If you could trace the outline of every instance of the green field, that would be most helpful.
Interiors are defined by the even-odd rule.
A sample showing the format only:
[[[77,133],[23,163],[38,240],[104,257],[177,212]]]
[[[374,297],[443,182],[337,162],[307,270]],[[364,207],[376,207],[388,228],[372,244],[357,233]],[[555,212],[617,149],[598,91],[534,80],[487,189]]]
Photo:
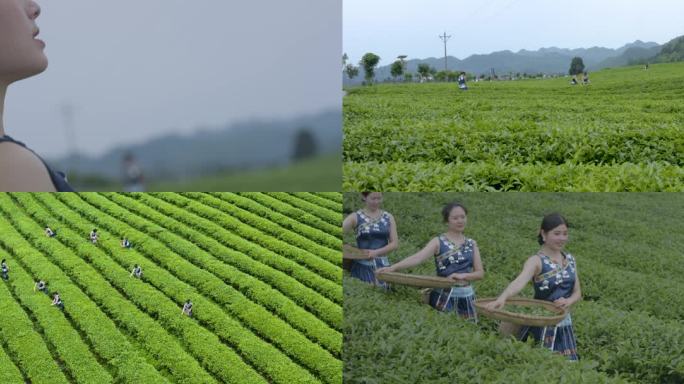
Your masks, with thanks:
[[[220,172],[205,176],[190,177],[182,181],[171,181],[163,179],[153,179],[146,183],[147,191],[159,192],[208,191],[231,191],[235,192],[244,191],[288,191],[292,192],[303,191],[339,191],[342,180],[342,164],[340,154],[322,156],[283,166],[262,169]],[[77,191],[122,191],[124,187],[119,181],[104,179],[91,180],[86,177],[76,175],[69,180]]]
[[[639,66],[608,69],[592,73],[590,86],[569,86],[569,78],[539,79],[469,83],[470,90],[462,92],[452,83],[383,84],[349,89],[344,101],[344,190],[425,191],[487,191],[491,190],[558,191],[684,191],[684,63],[650,65],[648,71]]]
[[[420,293],[417,289],[397,286],[394,292],[386,293],[345,275],[344,326],[344,382],[349,383],[452,383],[456,382],[507,383],[590,383],[613,382],[654,383],[683,383],[684,379],[684,268],[682,261],[684,218],[671,213],[684,211],[684,199],[678,194],[636,193],[621,194],[571,193],[518,194],[456,193],[385,193],[383,208],[393,214],[397,222],[400,246],[389,258],[393,263],[419,250],[434,236],[445,231],[440,212],[442,204],[454,200],[462,201],[470,211],[465,234],[478,242],[485,271],[484,279],[474,284],[477,297],[497,296],[520,271],[525,260],[537,252],[536,232],[544,214],[557,210],[568,218],[570,239],[566,249],[576,257],[584,299],[572,308],[573,322],[578,344],[579,363],[571,363],[545,349],[499,336],[496,322],[482,317],[478,324],[468,323],[451,314],[443,314],[419,302]],[[361,206],[358,194],[345,194],[344,208],[347,213]],[[434,262],[429,261],[407,272],[421,274],[435,274]],[[533,289],[529,284],[520,296],[533,297]]]
[[[283,167],[268,169],[221,174],[193,179],[178,183],[155,183],[149,186],[149,191],[267,191],[339,191],[342,180],[341,160],[339,154],[309,160]]]
[[[10,280],[0,280],[0,383],[8,383],[316,383],[337,384],[342,382],[342,292],[339,226],[342,197],[340,193],[263,193],[52,194],[0,193],[0,258],[7,259]],[[33,290],[35,281],[46,279],[50,292],[59,291],[65,306],[63,311],[50,305],[52,298]],[[193,301],[193,318],[181,315],[182,303],[189,298]],[[134,264],[141,265],[144,275],[140,280],[128,276]],[[101,236],[96,245],[86,239],[94,227]],[[55,238],[47,238],[42,231],[47,224],[58,232]],[[126,235],[134,246],[127,250],[120,247],[120,238]]]

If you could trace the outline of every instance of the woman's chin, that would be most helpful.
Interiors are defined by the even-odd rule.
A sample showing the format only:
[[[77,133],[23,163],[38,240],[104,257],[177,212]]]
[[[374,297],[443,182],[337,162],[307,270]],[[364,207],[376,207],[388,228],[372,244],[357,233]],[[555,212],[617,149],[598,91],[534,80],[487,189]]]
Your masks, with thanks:
[[[33,57],[29,62],[14,70],[11,76],[12,82],[14,82],[38,75],[46,70],[48,66],[48,60],[46,55],[42,51]]]

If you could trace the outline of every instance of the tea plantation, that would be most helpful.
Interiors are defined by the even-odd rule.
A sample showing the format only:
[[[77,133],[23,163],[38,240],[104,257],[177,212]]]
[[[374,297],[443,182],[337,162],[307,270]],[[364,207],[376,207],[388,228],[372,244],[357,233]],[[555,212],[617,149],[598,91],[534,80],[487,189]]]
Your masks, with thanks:
[[[0,193],[0,258],[8,260],[8,280],[0,280],[0,383],[342,383],[342,290],[339,228],[342,197],[340,193],[258,193],[52,194]],[[41,279],[47,281],[49,295],[34,291],[34,284]],[[59,292],[64,305],[63,310],[51,305],[52,293]],[[192,316],[183,315],[181,309],[186,299],[193,301]],[[130,276],[135,263],[143,269],[142,279]],[[100,238],[94,243],[89,240],[89,232],[96,227]],[[58,232],[55,237],[45,236],[45,225]],[[125,235],[133,247],[123,248],[120,241]]]
[[[648,71],[639,66],[608,69],[590,74],[590,85],[569,85],[569,78],[471,82],[467,91],[460,91],[454,83],[383,84],[348,89],[344,102],[344,190],[427,191],[684,191],[684,63],[650,65]]]
[[[578,346],[579,362],[570,362],[548,350],[499,335],[497,322],[480,316],[478,324],[466,322],[452,314],[441,313],[420,302],[420,290],[396,285],[392,292],[386,293],[346,275],[344,279],[344,382],[349,383],[450,383],[459,382],[482,383],[683,383],[684,378],[684,265],[682,257],[684,225],[684,199],[678,194],[634,193],[625,194],[567,193],[492,194],[452,193],[385,193],[383,207],[396,218],[400,248],[390,255],[390,262],[394,263],[418,251],[433,237],[447,230],[440,213],[443,203],[460,200],[469,210],[465,235],[477,241],[485,271],[484,279],[474,283],[476,297],[496,297],[519,273],[526,259],[538,251],[536,236],[543,215],[557,210],[569,221],[569,240],[565,249],[575,256],[584,299],[572,307],[572,319]],[[345,212],[351,212],[362,206],[358,194],[345,194]],[[435,262],[429,261],[406,272],[435,275]],[[532,287],[529,283],[520,296],[533,297]]]

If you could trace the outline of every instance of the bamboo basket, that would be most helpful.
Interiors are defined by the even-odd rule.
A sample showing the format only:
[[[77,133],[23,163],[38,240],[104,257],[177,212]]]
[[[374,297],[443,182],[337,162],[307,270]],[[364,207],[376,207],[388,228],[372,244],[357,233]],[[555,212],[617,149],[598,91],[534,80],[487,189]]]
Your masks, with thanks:
[[[498,320],[520,325],[535,326],[541,327],[550,326],[555,326],[565,318],[567,314],[567,309],[564,309],[551,302],[542,300],[515,297],[507,299],[505,304],[531,307],[536,306],[540,306],[556,314],[553,316],[543,316],[515,313],[503,310],[490,310],[485,307],[486,304],[496,300],[496,298],[485,298],[477,299],[474,304],[477,309],[479,314]]]
[[[396,284],[413,286],[417,287],[438,288],[450,288],[457,284],[453,280],[446,278],[434,276],[418,275],[394,272],[382,272],[380,273],[376,273],[376,277],[380,280]]]

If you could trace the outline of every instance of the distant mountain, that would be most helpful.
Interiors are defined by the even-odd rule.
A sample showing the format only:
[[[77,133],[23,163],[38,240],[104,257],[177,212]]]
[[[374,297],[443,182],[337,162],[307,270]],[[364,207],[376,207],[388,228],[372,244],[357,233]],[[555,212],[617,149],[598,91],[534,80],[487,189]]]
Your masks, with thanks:
[[[522,50],[515,52],[507,50],[484,54],[476,54],[460,60],[452,56],[447,57],[449,70],[465,71],[470,73],[488,75],[493,68],[497,75],[512,73],[529,73],[564,74],[568,71],[572,58],[576,56],[582,57],[584,63],[588,70],[592,71],[611,66],[626,65],[629,61],[653,56],[661,48],[656,42],[643,42],[638,40],[616,49],[599,47],[568,49],[554,47],[542,48],[536,51]],[[444,69],[444,57],[440,58],[414,59],[406,62],[407,72],[416,73],[418,65],[424,63],[440,71]],[[380,81],[391,77],[390,70],[390,65],[376,68],[376,80]],[[345,77],[344,84],[349,85],[360,84],[363,80],[363,68],[359,75],[351,81]]]
[[[631,47],[624,51],[621,55],[609,58],[603,61],[597,66],[598,68],[615,67],[630,65],[647,61],[653,61],[651,58],[659,53],[662,47],[657,45],[652,47]]]
[[[653,62],[665,62],[684,61],[684,36],[681,36],[674,39],[663,45],[661,51],[653,58]]]
[[[320,153],[339,153],[342,144],[341,113],[337,111],[330,111],[315,115],[280,121],[248,121],[220,128],[200,131],[189,136],[169,135],[150,140],[144,143],[123,147],[118,147],[99,157],[71,156],[51,161],[55,168],[81,174],[96,174],[101,177],[116,178],[121,177],[123,155],[129,152],[133,154],[148,178],[163,178],[172,179],[211,174],[229,169],[249,169],[289,163],[293,152],[296,133],[301,129],[309,130],[314,137]]]

